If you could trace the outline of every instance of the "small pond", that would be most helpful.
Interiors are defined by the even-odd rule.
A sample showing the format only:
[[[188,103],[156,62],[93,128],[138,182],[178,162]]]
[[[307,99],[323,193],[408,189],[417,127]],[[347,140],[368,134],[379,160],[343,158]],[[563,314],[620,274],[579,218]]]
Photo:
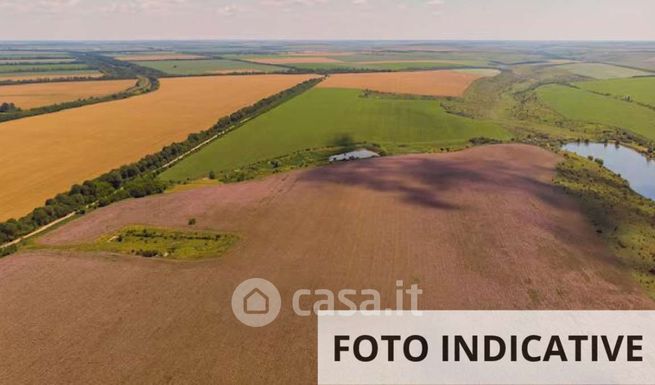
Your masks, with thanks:
[[[592,156],[598,159],[602,159],[605,167],[620,175],[629,182],[632,189],[638,193],[655,201],[655,161],[648,160],[645,156],[634,150],[620,145],[597,143],[570,143],[563,146],[563,149],[585,157]]]

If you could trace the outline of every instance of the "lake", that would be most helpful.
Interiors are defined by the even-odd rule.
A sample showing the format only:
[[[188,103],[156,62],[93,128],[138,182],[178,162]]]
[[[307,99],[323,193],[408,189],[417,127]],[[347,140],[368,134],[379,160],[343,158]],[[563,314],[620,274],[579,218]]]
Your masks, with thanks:
[[[563,146],[563,149],[585,157],[592,156],[598,159],[602,159],[605,167],[620,175],[629,182],[632,189],[638,193],[655,201],[655,162],[648,160],[645,156],[634,150],[623,146],[617,146],[613,144],[593,143],[570,143]]]

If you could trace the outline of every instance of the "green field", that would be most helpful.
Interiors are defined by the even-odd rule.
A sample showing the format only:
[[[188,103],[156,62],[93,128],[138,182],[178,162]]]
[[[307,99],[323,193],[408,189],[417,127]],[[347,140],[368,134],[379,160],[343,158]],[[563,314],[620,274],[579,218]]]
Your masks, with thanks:
[[[628,78],[638,76],[646,76],[651,74],[647,72],[629,68],[605,64],[599,63],[574,63],[572,64],[567,64],[559,66],[559,68],[565,69],[570,72],[579,75],[589,77],[595,79]]]
[[[185,231],[139,226],[129,226],[117,232],[106,235],[92,243],[61,247],[65,249],[73,249],[82,251],[111,252],[136,255],[149,258],[153,257],[180,260],[194,260],[219,257],[238,241],[238,236],[231,234],[222,234],[207,232]],[[38,244],[33,248],[40,248]]]
[[[21,59],[44,58],[69,58],[68,54],[63,52],[43,51],[17,50],[0,50],[0,59]]]
[[[418,100],[384,97],[362,97],[362,91],[345,89],[311,89],[305,93],[258,117],[182,161],[162,174],[163,179],[174,180],[194,179],[205,176],[212,170],[218,172],[236,169],[257,162],[274,158],[305,149],[339,146],[345,141],[360,142],[374,142],[398,152],[428,151],[432,148],[460,145],[475,137],[486,137],[504,140],[510,138],[510,134],[496,124],[471,119],[446,113],[437,100]]]
[[[596,94],[577,88],[560,85],[547,85],[538,89],[537,94],[545,103],[559,113],[570,119],[603,124],[629,130],[650,139],[655,139],[655,111],[646,107],[611,97]]]
[[[34,72],[59,71],[81,70],[90,69],[86,64],[71,63],[69,64],[0,64],[0,73]]]
[[[616,79],[580,82],[575,84],[577,87],[596,92],[636,101],[647,105],[655,106],[655,77],[639,77],[641,78],[620,79]]]
[[[285,71],[285,68],[268,65],[253,63],[248,63],[230,60],[216,59],[200,60],[173,60],[151,61],[134,61],[138,65],[155,69],[171,75],[195,75],[217,73],[225,71],[238,71],[245,72],[249,71],[258,72],[278,72]]]

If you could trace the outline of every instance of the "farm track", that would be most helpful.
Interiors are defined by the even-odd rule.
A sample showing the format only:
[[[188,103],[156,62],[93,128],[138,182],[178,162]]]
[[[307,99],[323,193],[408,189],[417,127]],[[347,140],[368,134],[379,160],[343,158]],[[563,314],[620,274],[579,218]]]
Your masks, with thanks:
[[[655,307],[601,242],[573,199],[551,184],[559,157],[540,148],[523,145],[497,145],[438,155],[416,155],[382,158],[277,175],[258,181],[212,187],[121,202],[96,211],[46,234],[40,242],[58,246],[94,240],[97,236],[133,223],[186,229],[188,218],[196,218],[198,229],[235,232],[243,239],[221,259],[191,263],[174,263],[123,256],[82,254],[68,251],[29,251],[0,259],[0,346],[0,378],[9,383],[34,384],[94,383],[183,384],[233,383],[254,384],[306,384],[315,382],[316,319],[293,316],[289,304],[292,293],[299,288],[375,288],[382,292],[383,306],[391,305],[396,278],[419,284],[424,293],[419,303],[422,309],[651,309]],[[283,312],[273,324],[258,330],[239,325],[230,311],[231,292],[238,283],[249,277],[263,277],[277,284],[283,298]]]

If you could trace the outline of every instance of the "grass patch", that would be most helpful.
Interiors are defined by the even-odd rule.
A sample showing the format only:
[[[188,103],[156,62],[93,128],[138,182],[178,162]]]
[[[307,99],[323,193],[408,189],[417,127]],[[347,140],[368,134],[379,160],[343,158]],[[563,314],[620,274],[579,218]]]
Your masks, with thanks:
[[[626,78],[637,76],[645,76],[651,74],[647,72],[629,68],[599,63],[575,63],[573,64],[568,64],[562,65],[559,67],[567,70],[572,73],[579,75],[597,79]]]
[[[609,126],[626,129],[651,140],[655,140],[655,111],[646,107],[611,97],[600,95],[577,88],[560,85],[546,85],[537,90],[538,97],[550,107],[567,118],[575,120],[604,124]]]
[[[144,67],[152,68],[171,75],[191,75],[208,74],[233,71],[246,72],[281,72],[287,70],[284,68],[270,65],[219,59],[209,59],[207,60],[172,60],[150,61],[135,61],[134,63]]]
[[[102,237],[90,244],[77,245],[70,247],[65,247],[82,251],[107,252],[136,255],[149,258],[156,257],[166,259],[187,261],[219,257],[227,251],[238,239],[237,235],[207,232],[174,230],[141,226],[129,226],[117,232]]]
[[[355,143],[376,143],[394,153],[406,153],[426,151],[452,146],[460,146],[476,136],[504,140],[510,139],[511,135],[496,124],[450,114],[443,110],[438,100],[414,100],[384,96],[363,97],[361,90],[314,88],[245,124],[233,132],[213,142],[163,173],[161,177],[168,180],[182,180],[206,177],[210,171],[221,172],[234,170],[253,164],[309,149],[332,147],[347,147]]]
[[[648,292],[651,297],[655,298],[655,242],[651,242],[655,237],[655,202],[643,197],[632,191],[626,181],[597,163],[570,153],[564,153],[564,161],[558,165],[558,171],[555,182],[577,198],[599,234],[604,238],[611,249],[632,272],[635,277]]]
[[[574,83],[577,87],[594,92],[616,97],[628,101],[634,101],[655,107],[655,77],[641,77],[637,78],[621,79],[599,80]]]

